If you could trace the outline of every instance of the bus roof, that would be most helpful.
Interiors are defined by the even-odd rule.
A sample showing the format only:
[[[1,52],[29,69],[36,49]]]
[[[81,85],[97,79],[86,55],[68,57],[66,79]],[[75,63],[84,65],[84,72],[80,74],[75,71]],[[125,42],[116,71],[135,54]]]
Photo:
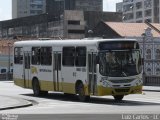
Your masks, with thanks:
[[[90,39],[76,39],[60,40],[35,40],[23,41],[19,41],[14,43],[14,46],[18,46],[16,47],[21,46],[79,46],[77,45],[81,46],[84,45],[82,46],[91,45],[96,45],[100,42],[104,42],[119,41],[138,41],[134,39],[123,39],[125,38],[117,39],[94,39],[88,38]]]

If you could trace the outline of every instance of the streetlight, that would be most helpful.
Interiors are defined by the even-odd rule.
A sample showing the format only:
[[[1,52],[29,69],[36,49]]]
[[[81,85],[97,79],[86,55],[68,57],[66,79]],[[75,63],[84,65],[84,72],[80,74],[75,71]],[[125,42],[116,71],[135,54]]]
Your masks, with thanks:
[[[145,85],[145,40],[146,34],[144,33],[141,35],[143,39],[143,81]]]
[[[6,43],[8,44],[8,67],[7,78],[9,81],[10,77],[10,51],[11,43],[10,42]]]

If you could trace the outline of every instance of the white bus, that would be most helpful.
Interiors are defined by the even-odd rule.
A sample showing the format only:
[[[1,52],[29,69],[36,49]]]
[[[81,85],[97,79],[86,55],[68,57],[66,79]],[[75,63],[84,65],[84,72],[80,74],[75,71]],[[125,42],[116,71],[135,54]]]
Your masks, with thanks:
[[[50,91],[57,91],[62,92],[68,94],[74,94],[78,96],[79,100],[84,101],[89,99],[91,95],[96,96],[112,95],[115,100],[122,100],[125,95],[132,94],[142,94],[142,67],[140,51],[139,45],[136,40],[128,39],[97,39],[89,40],[85,39],[83,40],[47,40],[43,41],[41,40],[23,41],[15,42],[14,47],[14,70],[13,74],[14,78],[14,83],[19,86],[32,89],[35,96],[46,95]]]

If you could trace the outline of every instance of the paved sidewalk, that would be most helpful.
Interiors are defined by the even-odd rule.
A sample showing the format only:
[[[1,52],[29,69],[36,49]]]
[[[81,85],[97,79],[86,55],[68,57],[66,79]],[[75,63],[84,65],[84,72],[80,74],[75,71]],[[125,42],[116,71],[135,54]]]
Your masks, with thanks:
[[[160,92],[160,86],[143,86],[143,91],[149,91]]]
[[[4,110],[9,109],[19,108],[23,107],[32,106],[32,102],[19,98],[12,97],[0,95],[0,110]]]

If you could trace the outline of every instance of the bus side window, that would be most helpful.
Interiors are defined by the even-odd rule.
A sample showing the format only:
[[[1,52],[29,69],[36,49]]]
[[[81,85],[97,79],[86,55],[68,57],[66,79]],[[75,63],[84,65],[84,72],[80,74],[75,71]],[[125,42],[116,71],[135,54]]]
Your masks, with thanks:
[[[65,66],[74,66],[75,58],[75,47],[64,47],[63,50],[63,56],[62,60],[63,58],[62,64]]]
[[[76,66],[82,67],[81,66],[85,67],[86,65],[86,47],[77,47],[76,50]]]
[[[41,47],[41,65],[51,65],[52,63],[52,47]]]
[[[22,47],[15,47],[14,52],[14,63],[17,64],[23,64],[23,56]]]
[[[40,57],[40,47],[32,47],[32,64],[35,65],[39,65],[41,60]]]

